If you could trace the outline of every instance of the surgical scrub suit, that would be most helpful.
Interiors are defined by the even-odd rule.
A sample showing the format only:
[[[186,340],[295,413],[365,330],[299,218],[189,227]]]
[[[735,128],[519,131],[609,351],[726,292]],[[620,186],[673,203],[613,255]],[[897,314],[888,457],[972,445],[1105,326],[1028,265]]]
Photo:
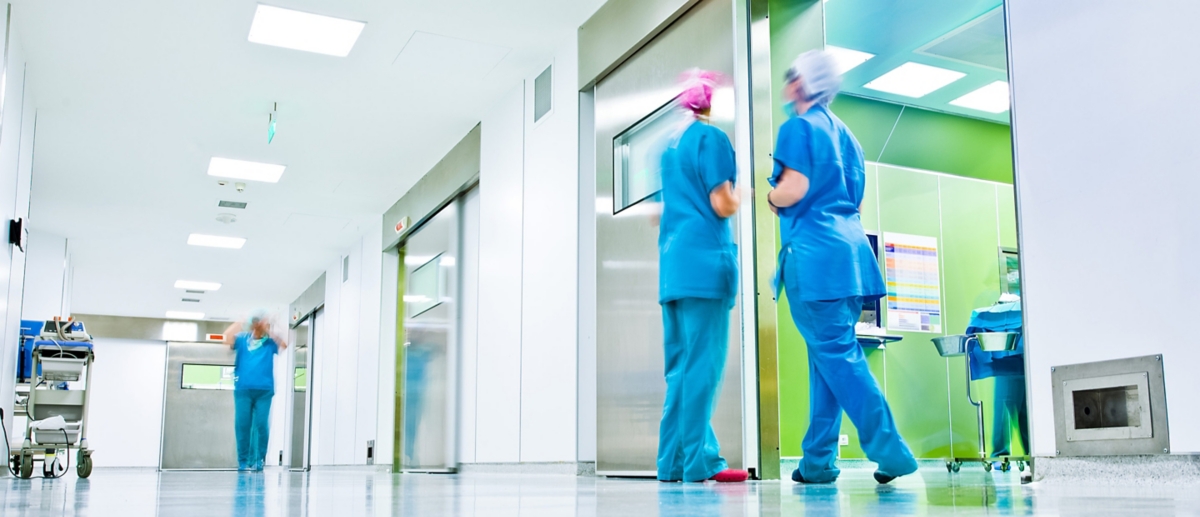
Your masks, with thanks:
[[[734,150],[722,130],[696,120],[664,152],[662,163],[662,212],[659,241],[660,261],[659,295],[663,313],[665,375],[667,386],[661,423],[656,475],[661,480],[704,481],[729,467],[719,453],[719,444],[710,422],[725,364],[730,328],[730,315],[737,286],[736,252],[729,221],[718,216],[711,205],[710,192],[726,182],[735,182]]]
[[[886,294],[878,263],[863,229],[858,208],[862,200],[865,186],[864,162],[861,147],[845,125],[822,105],[814,106],[801,116],[793,117],[780,128],[770,184],[776,187],[786,166],[808,177],[809,192],[795,205],[779,209],[782,242],[777,275],[777,288],[785,290],[794,321],[808,347],[810,378],[810,426],[802,443],[803,455],[798,472],[804,481],[814,483],[833,482],[840,472],[835,463],[843,409],[859,431],[862,448],[883,474],[897,476],[911,473],[918,468],[913,455],[899,433],[886,400],[871,373],[854,331],[865,299],[878,299]]]
[[[261,469],[264,463],[268,445],[270,408],[274,392],[274,356],[278,351],[277,343],[268,336],[256,339],[247,331],[235,336],[235,368],[234,372],[235,430],[239,470]]]

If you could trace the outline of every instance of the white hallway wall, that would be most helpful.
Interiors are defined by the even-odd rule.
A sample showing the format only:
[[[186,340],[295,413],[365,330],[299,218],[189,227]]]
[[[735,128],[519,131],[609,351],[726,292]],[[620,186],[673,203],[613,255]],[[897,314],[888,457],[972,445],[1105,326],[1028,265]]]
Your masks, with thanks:
[[[478,314],[465,314],[461,360],[459,462],[466,463],[576,462],[577,203],[577,132],[576,43],[573,35],[545,65],[553,65],[553,112],[533,123],[533,83],[544,66],[496,104],[482,121],[479,221],[479,270],[464,273],[477,277],[478,292],[463,295],[478,300]],[[391,463],[394,416],[396,255],[382,252],[377,229],[365,233],[362,243],[351,250],[351,278],[343,285],[340,262],[327,270],[324,340],[339,347],[335,353],[329,345],[315,347],[314,465],[362,464],[365,460],[365,440],[376,439],[377,464]]]
[[[465,451],[463,463],[576,462],[576,424],[577,188],[577,72],[576,41],[573,35],[553,57],[553,111],[535,124],[533,120],[533,75],[495,106],[482,121],[480,189],[481,205],[478,336],[473,428],[460,429]]]
[[[311,373],[314,386],[311,455],[313,465],[360,465],[366,463],[367,441],[376,439],[377,455],[380,442],[390,441],[390,436],[379,440],[380,370],[378,363],[380,355],[381,277],[383,255],[380,239],[382,217],[372,227],[364,230],[363,237],[341,256],[349,258],[348,278],[343,282],[343,262],[341,258],[326,270],[325,308],[317,330],[318,338],[312,350],[314,365]]]
[[[1194,307],[1200,306],[1200,270],[1195,263],[1200,251],[1200,221],[1195,212],[1200,180],[1194,169],[1200,161],[1200,148],[1195,145],[1196,121],[1200,119],[1200,100],[1194,88],[1200,74],[1192,64],[1200,60],[1200,35],[1192,22],[1200,16],[1200,4],[1192,1],[1127,2],[1112,0],[1008,1],[1016,165],[1028,340],[1027,349],[1034,453],[1055,456],[1055,439],[1050,367],[1163,353],[1172,451],[1176,453],[1200,453],[1200,399],[1194,397],[1200,383],[1192,372],[1200,357],[1187,322]]]
[[[3,93],[0,115],[0,222],[17,217],[28,218],[36,117],[34,96],[25,90],[26,63],[20,37],[20,19],[14,15],[9,36],[8,62],[4,76]],[[18,344],[18,332],[24,285],[25,253],[8,244],[8,224],[2,224],[0,230],[4,235],[4,251],[0,253],[0,292],[6,295],[0,310],[0,331],[4,332],[0,340],[0,408],[4,413],[4,425],[11,427]]]
[[[26,257],[24,281],[25,288],[21,305],[21,318],[27,320],[49,320],[56,316],[70,316],[71,265],[68,240],[64,237],[34,229],[29,232]]]

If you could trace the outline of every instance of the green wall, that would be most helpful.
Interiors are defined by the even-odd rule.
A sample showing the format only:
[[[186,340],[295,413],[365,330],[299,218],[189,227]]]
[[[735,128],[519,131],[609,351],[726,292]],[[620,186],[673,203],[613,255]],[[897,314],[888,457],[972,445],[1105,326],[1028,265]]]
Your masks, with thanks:
[[[972,310],[994,304],[1001,292],[999,247],[1015,247],[1015,216],[1010,185],[871,163],[868,167],[868,186],[863,208],[864,229],[873,233],[893,232],[938,238],[944,326],[940,334],[889,331],[904,338],[882,350],[867,349],[867,360],[877,380],[884,389],[901,432],[919,458],[937,458],[972,455],[977,450],[975,410],[965,399],[965,364],[962,358],[941,358],[931,342],[931,337],[964,332]],[[803,340],[791,321],[786,298],[779,303],[779,340],[781,457],[800,457],[800,444],[808,425],[808,379],[807,351]],[[991,380],[974,382],[975,398],[984,400],[988,435],[991,431]],[[842,432],[850,436],[850,445],[842,449],[843,458],[863,458],[856,431],[847,419]]]
[[[862,212],[864,227],[872,233],[893,232],[937,237],[939,244],[944,334],[962,333],[973,309],[993,304],[1000,295],[999,246],[1016,248],[1016,221],[1013,197],[1010,127],[1004,125],[869,99],[842,95],[832,104],[832,111],[843,120],[859,140],[870,163],[867,172],[867,191]],[[975,410],[965,399],[965,362],[960,358],[940,358],[931,342],[929,333],[890,332],[905,337],[885,349],[866,352],[870,368],[885,391],[901,433],[920,458],[977,455]],[[807,350],[791,319],[786,298],[777,305],[781,457],[800,457],[800,444],[808,425],[809,408]],[[770,13],[773,92],[781,92],[783,75],[793,58],[804,50],[822,46],[821,2],[770,0]],[[984,401],[987,433],[991,434],[991,381],[974,382],[976,397]],[[863,458],[854,427],[845,419],[842,432],[850,436],[850,445],[842,449],[843,458]],[[773,100],[776,129],[784,121],[781,100]],[[1016,443],[1014,453],[1022,451]]]

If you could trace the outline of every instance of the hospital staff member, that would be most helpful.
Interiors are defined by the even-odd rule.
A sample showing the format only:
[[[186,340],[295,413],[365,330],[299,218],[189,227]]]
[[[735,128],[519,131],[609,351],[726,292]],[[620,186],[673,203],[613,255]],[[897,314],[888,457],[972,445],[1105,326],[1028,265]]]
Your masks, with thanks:
[[[712,96],[719,77],[716,73],[694,70],[687,75],[678,103],[693,117],[662,154],[662,210],[659,241],[660,261],[660,302],[663,314],[666,393],[661,423],[656,475],[660,481],[717,482],[743,482],[749,477],[747,471],[730,469],[719,453],[719,444],[710,422],[724,370],[729,338],[730,318],[737,286],[736,251],[728,218],[736,212],[740,203],[735,187],[736,173],[733,149],[726,134],[709,123]]]
[[[840,473],[835,463],[843,409],[859,431],[861,444],[869,459],[879,464],[874,478],[881,484],[915,471],[918,464],[897,429],[890,408],[870,370],[854,333],[865,299],[878,299],[886,294],[878,264],[861,223],[859,211],[865,184],[863,152],[856,138],[827,107],[839,90],[841,79],[831,56],[821,50],[802,53],[788,70],[783,95],[790,118],[779,130],[768,202],[780,219],[782,246],[779,259],[777,286],[786,292],[794,322],[807,343],[810,375],[810,426],[802,443],[803,459],[791,478],[800,483],[832,483]]]
[[[269,319],[265,311],[257,311],[249,318],[246,324],[239,322],[233,324],[224,332],[224,342],[235,352],[234,383],[235,423],[238,464],[240,471],[252,470],[260,472],[263,468],[268,445],[270,407],[274,392],[274,356],[287,347],[286,341],[277,334],[272,333]]]

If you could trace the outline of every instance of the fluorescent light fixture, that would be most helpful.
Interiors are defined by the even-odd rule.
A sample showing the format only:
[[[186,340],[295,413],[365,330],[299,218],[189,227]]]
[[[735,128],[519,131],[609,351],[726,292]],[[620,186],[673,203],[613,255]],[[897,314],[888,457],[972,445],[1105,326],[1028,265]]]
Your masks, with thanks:
[[[340,57],[344,57],[348,55],[365,27],[365,23],[259,4],[253,19],[248,38],[250,42],[328,55]]]
[[[1010,110],[1009,86],[1006,81],[996,81],[960,97],[950,102],[951,105],[997,114]]]
[[[166,311],[166,317],[169,319],[200,320],[204,318],[204,313],[199,312],[177,311]]]
[[[907,62],[902,65],[864,85],[865,88],[908,97],[919,98],[939,89],[964,77],[964,73],[912,62]]]
[[[826,46],[825,51],[829,53],[833,58],[836,64],[838,74],[843,74],[867,61],[875,56],[874,54],[833,46]]]
[[[204,291],[216,291],[220,289],[221,283],[183,280],[177,280],[174,285],[175,288],[182,289]]]
[[[241,249],[247,240],[243,238],[217,236],[198,234],[189,234],[188,245],[211,247],[234,249]]]
[[[274,183],[278,182],[286,167],[282,165],[271,164],[231,159],[213,157],[208,168],[208,175],[233,179]]]

